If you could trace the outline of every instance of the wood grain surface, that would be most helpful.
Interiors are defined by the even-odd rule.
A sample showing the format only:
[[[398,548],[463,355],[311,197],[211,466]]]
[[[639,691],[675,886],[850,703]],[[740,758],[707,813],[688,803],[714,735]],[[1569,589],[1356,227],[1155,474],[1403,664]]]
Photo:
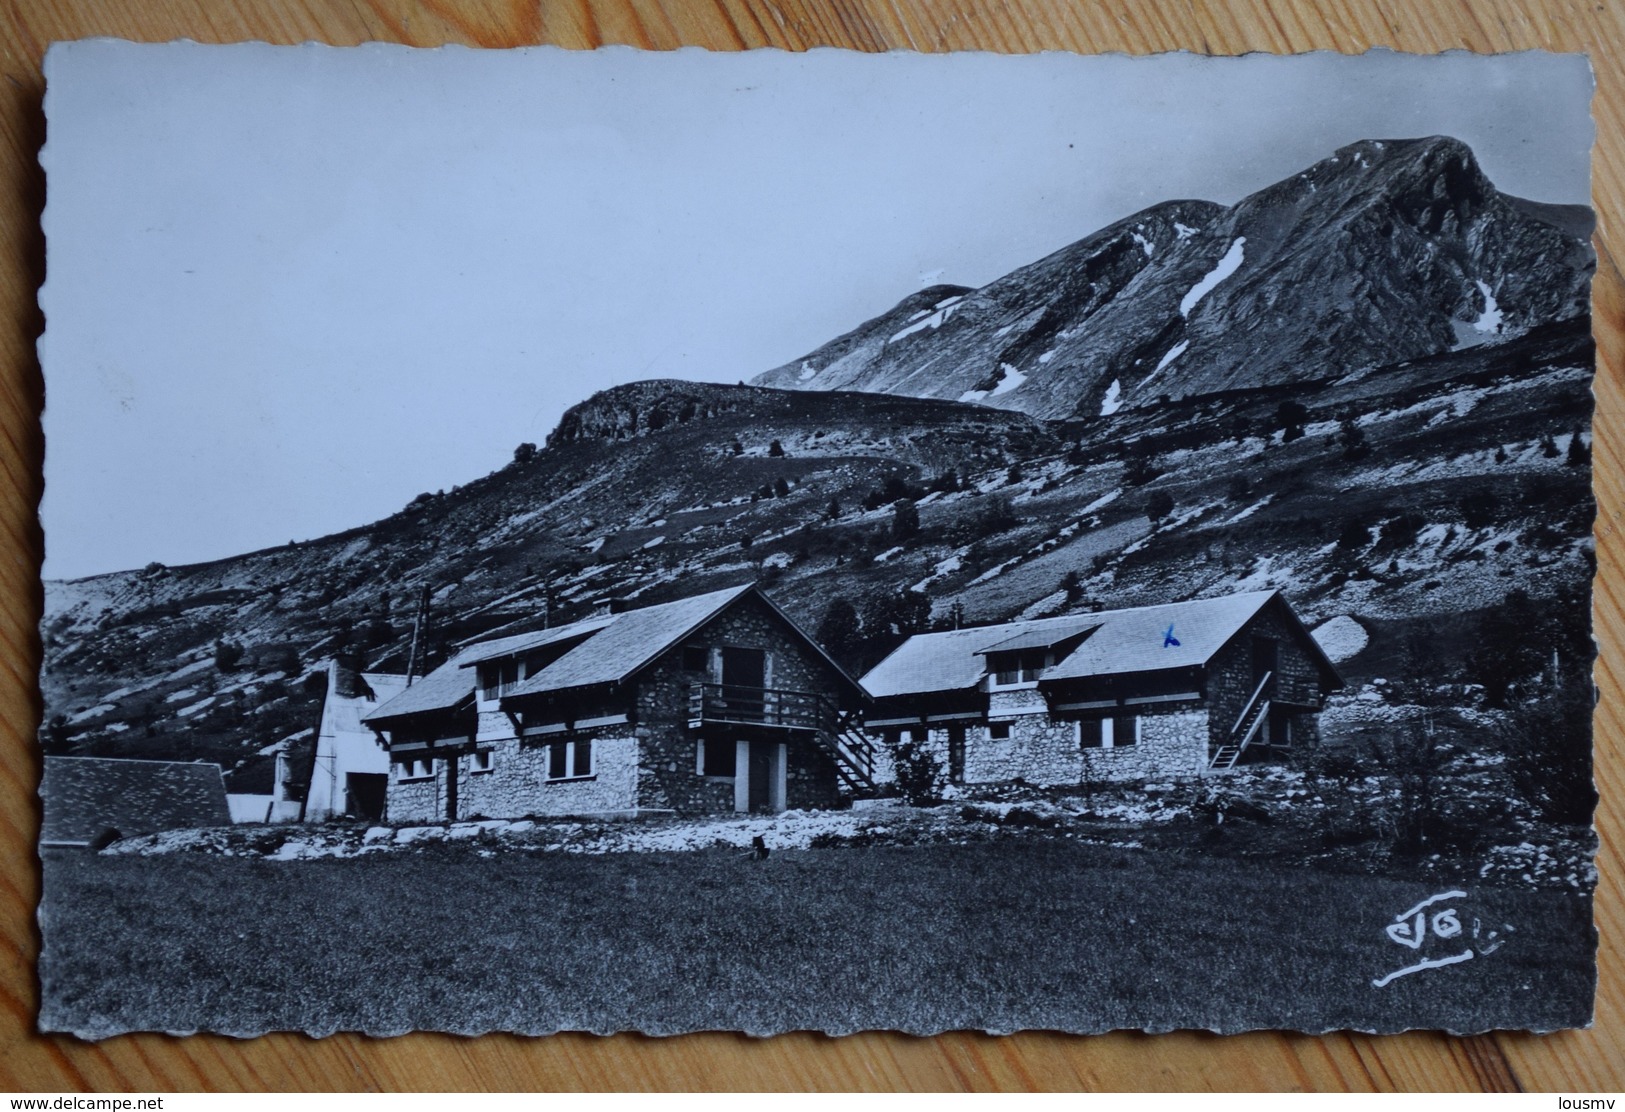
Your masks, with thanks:
[[[1625,233],[1625,19],[1621,0],[1233,0],[1120,0],[553,0],[455,3],[450,0],[5,0],[0,10],[4,79],[0,84],[0,280],[4,297],[0,381],[0,880],[0,1090],[853,1089],[1531,1090],[1625,1090],[1625,898],[1620,840],[1625,830],[1622,579],[1621,382],[1625,288],[1616,259]],[[326,1038],[121,1037],[94,1044],[35,1034],[39,823],[36,672],[38,657],[42,385],[33,345],[43,325],[34,294],[44,275],[43,177],[35,157],[43,139],[41,56],[50,41],[93,36],[164,40],[440,44],[676,47],[1028,52],[1049,49],[1143,53],[1184,49],[1223,54],[1387,47],[1416,52],[1542,49],[1589,52],[1597,76],[1594,202],[1599,214],[1595,325],[1599,346],[1596,425],[1598,681],[1604,695],[1596,722],[1601,878],[1597,902],[1600,984],[1594,1028],[1542,1037],[1508,1032],[1462,1039],[1429,1032],[1390,1037],[1123,1033],[1089,1038],[1032,1033],[1002,1038],[963,1033],[923,1039],[880,1033],[836,1039],[806,1034],[758,1040],[720,1033],[658,1040],[634,1036]]]

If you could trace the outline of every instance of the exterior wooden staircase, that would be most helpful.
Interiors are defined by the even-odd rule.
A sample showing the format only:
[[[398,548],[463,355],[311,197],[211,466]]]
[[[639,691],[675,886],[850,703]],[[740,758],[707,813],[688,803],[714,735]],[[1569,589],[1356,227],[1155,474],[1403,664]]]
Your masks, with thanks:
[[[723,723],[753,727],[758,730],[780,729],[807,733],[832,758],[842,790],[855,795],[873,794],[879,790],[874,778],[873,744],[862,730],[862,713],[855,710],[843,710],[821,694],[768,688],[757,688],[711,683],[691,684],[689,699],[689,726],[696,729],[708,723]]]
[[[862,713],[857,711],[842,711],[830,705],[832,716],[832,728],[818,731],[815,735],[819,744],[833,758],[838,777],[844,790],[854,795],[874,794],[878,789],[874,776],[873,744],[862,729]]]
[[[1227,740],[1212,750],[1208,767],[1210,771],[1227,771],[1233,769],[1243,753],[1256,736],[1269,714],[1271,703],[1266,694],[1270,689],[1274,672],[1267,672],[1260,681],[1238,718]]]

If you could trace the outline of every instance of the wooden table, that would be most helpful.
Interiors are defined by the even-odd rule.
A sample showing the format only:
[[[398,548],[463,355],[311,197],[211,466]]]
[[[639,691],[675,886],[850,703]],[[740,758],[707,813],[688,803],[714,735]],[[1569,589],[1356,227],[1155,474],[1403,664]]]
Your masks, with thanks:
[[[336,1089],[1050,1089],[1585,1090],[1625,1088],[1625,899],[1619,841],[1625,822],[1625,755],[1621,754],[1622,609],[1621,367],[1625,295],[1614,247],[1625,233],[1625,17],[1619,0],[1154,0],[559,0],[455,3],[450,0],[123,0],[10,0],[0,12],[4,72],[0,110],[6,156],[0,167],[0,275],[7,311],[0,327],[0,547],[0,823],[3,1008],[0,1012],[0,1090]],[[799,1034],[762,1041],[718,1033],[662,1040],[632,1036],[328,1038],[276,1035],[253,1040],[132,1036],[95,1044],[35,1035],[38,884],[37,638],[42,387],[32,344],[43,326],[34,296],[45,267],[39,220],[45,185],[35,157],[43,138],[41,57],[49,41],[98,35],[163,40],[442,44],[679,47],[892,50],[1291,52],[1318,49],[1358,52],[1377,45],[1412,51],[1545,49],[1590,52],[1597,78],[1594,202],[1600,216],[1595,304],[1599,355],[1596,426],[1599,671],[1604,700],[1597,719],[1602,881],[1598,893],[1600,990],[1594,1029],[1545,1037],[1505,1034],[1460,1039],[1428,1033],[1392,1037],[1174,1034],[1079,1038],[1037,1033],[1001,1038],[956,1033],[926,1040],[878,1033],[841,1039]]]

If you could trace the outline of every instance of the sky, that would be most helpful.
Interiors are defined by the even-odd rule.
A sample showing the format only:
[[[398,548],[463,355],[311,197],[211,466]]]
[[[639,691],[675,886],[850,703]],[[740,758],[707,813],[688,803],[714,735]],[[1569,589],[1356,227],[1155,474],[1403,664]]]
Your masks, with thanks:
[[[53,46],[47,58],[46,332],[39,345],[46,386],[45,578],[219,558],[362,525],[397,511],[418,494],[467,482],[506,464],[519,442],[542,443],[566,408],[611,385],[661,377],[734,383],[790,361],[936,281],[977,287],[1144,207],[1178,197],[1231,203],[1358,140],[1450,134],[1468,142],[1501,190],[1547,202],[1589,204],[1590,69],[1578,55],[1152,56],[671,52],[230,46],[89,41]]]

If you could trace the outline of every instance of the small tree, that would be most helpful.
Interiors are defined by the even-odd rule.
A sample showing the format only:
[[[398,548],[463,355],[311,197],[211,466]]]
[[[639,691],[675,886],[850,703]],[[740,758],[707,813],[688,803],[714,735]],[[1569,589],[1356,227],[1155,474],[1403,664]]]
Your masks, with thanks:
[[[1281,402],[1275,412],[1271,430],[1278,428],[1283,431],[1283,443],[1292,441],[1305,435],[1305,425],[1309,416],[1307,408],[1301,403],[1294,400]]]
[[[1546,433],[1540,439],[1540,448],[1542,456],[1549,459],[1554,459],[1559,457],[1560,453],[1556,445],[1554,437],[1550,433]]]
[[[1006,481],[1013,484],[1024,481],[1024,473],[1020,461],[1014,461],[1009,466],[1006,473]]]
[[[842,513],[842,508],[837,498],[831,497],[826,508],[825,516],[827,520],[833,521],[839,519]]]
[[[1566,463],[1571,466],[1587,466],[1591,460],[1591,449],[1583,442],[1581,429],[1576,428],[1572,434],[1567,448]]]
[[[778,439],[773,439],[770,444],[768,454],[770,457],[781,458],[785,456],[785,451],[781,443]]]
[[[1509,456],[1503,445],[1498,445],[1495,452],[1494,458],[1496,463],[1500,464],[1504,464],[1508,462]]]
[[[1343,450],[1343,460],[1350,462],[1357,462],[1370,456],[1370,447],[1366,439],[1365,432],[1354,419],[1346,417],[1340,422],[1339,442]]]
[[[1591,767],[1593,691],[1586,677],[1566,673],[1532,699],[1513,708],[1503,728],[1509,777],[1517,790],[1547,822],[1577,826],[1590,824],[1598,798]]]
[[[244,654],[244,649],[240,644],[222,637],[215,642],[214,651],[214,663],[218,670],[224,673],[228,673],[235,670],[241,664]]]
[[[514,462],[518,464],[525,464],[534,459],[537,453],[537,445],[528,441],[518,445],[514,451]]]
[[[1162,473],[1154,464],[1150,457],[1143,452],[1138,452],[1127,460],[1123,480],[1130,486],[1142,486],[1151,482]]]
[[[1065,573],[1061,581],[1059,589],[1064,593],[1065,601],[1069,604],[1075,603],[1082,597],[1082,587],[1080,575],[1075,568]]]
[[[894,741],[888,740],[895,772],[897,787],[904,800],[912,806],[927,806],[939,802],[944,779],[942,767],[927,740],[916,740],[911,736],[903,736]]]
[[[917,535],[920,530],[919,512],[914,502],[909,499],[902,499],[895,504],[892,521],[892,536],[900,542],[906,541]]]
[[[837,596],[828,604],[816,630],[816,641],[844,665],[855,666],[862,651],[862,633],[857,610],[851,601],[843,596]]]
[[[730,446],[731,454],[735,456],[743,455],[745,448],[739,439],[736,436],[732,441]]]
[[[1148,518],[1155,524],[1160,522],[1171,514],[1175,504],[1173,498],[1168,492],[1160,490],[1151,493],[1147,500],[1146,511]]]
[[[775,479],[772,488],[773,496],[777,498],[783,498],[788,496],[790,492],[789,482],[782,476]]]

